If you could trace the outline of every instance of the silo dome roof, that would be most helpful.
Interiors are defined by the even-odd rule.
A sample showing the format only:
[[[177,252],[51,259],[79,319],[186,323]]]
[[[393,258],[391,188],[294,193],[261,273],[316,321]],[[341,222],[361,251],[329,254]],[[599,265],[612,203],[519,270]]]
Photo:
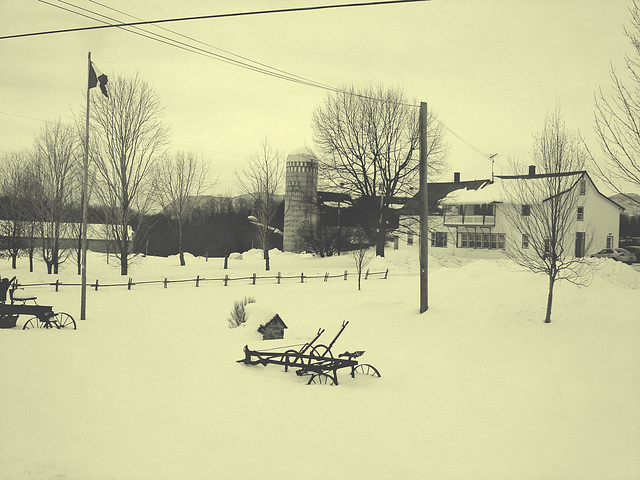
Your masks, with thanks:
[[[300,147],[289,153],[286,160],[287,162],[294,161],[304,161],[309,162],[318,163],[317,159],[314,153],[307,147]]]

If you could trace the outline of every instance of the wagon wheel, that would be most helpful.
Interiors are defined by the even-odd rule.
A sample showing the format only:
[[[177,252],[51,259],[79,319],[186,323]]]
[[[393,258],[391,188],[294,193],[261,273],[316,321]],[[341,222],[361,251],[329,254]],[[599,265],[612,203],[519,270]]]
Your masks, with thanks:
[[[295,350],[288,350],[283,353],[281,360],[286,363],[285,364],[285,371],[288,371],[288,367],[291,366],[297,365],[297,360],[299,360],[299,352]]]
[[[57,322],[59,328],[76,329],[76,325],[75,321],[72,316],[64,312],[57,312],[51,320]]]
[[[309,354],[318,357],[334,358],[332,353],[329,347],[323,344],[319,344],[319,345],[313,347],[313,348]],[[309,359],[310,363],[313,359]]]
[[[375,377],[379,377],[381,376],[379,372],[376,368],[369,364],[359,364],[353,368],[353,375],[355,378],[355,374],[371,376]]]
[[[330,385],[336,385],[336,384],[332,376],[328,375],[324,373],[318,373],[312,375],[307,384],[308,385],[316,385],[320,384],[325,385],[325,384]]]
[[[35,316],[31,318],[24,324],[23,329],[44,328],[52,328],[52,326],[49,322],[45,322],[41,321],[38,317]]]

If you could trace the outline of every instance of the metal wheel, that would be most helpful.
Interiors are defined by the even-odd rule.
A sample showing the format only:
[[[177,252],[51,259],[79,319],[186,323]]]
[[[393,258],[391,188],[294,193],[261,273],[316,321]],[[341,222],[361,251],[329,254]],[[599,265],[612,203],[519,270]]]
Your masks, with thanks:
[[[330,349],[326,345],[320,344],[318,345],[313,347],[310,353],[310,355],[316,356],[319,357],[334,358],[332,353]],[[308,360],[312,361],[311,359]]]
[[[313,374],[306,385],[336,385],[333,378],[327,374],[321,373]]]
[[[381,376],[379,372],[376,368],[369,364],[360,364],[353,368],[354,377],[356,373],[359,375],[364,375],[376,377],[380,377]]]
[[[24,324],[23,329],[46,328],[50,328],[53,326],[48,322],[43,322],[37,317],[35,316],[31,318]]]
[[[64,312],[59,312],[53,315],[52,321],[54,321],[58,324],[58,328],[76,329],[76,325],[75,321],[72,316]]]

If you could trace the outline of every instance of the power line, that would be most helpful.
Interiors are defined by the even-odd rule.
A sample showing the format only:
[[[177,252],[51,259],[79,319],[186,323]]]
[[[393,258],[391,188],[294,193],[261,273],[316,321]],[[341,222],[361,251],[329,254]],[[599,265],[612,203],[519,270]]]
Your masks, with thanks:
[[[195,42],[201,45],[204,45],[213,49],[255,64],[265,68],[307,81],[312,81],[303,77],[268,65],[234,53],[223,49],[189,36],[161,26],[153,25],[155,27],[178,36]],[[95,0],[87,0],[90,2],[121,14],[139,21],[143,21],[143,19],[99,2]],[[334,88],[327,85],[328,89],[332,89]],[[317,82],[312,82],[320,85],[324,85]]]
[[[51,3],[45,0],[37,0],[40,2],[71,13],[103,23],[116,26],[128,32],[183,50],[247,69],[285,80],[330,91],[337,91],[336,88],[281,70],[229,52],[225,52],[253,63],[256,65],[228,57],[158,33],[148,31],[140,27],[119,27],[119,24],[114,24],[95,16],[96,15],[113,22],[118,22],[117,19],[63,0],[58,1],[81,11],[72,10],[63,6]],[[162,29],[213,48],[217,48],[203,42],[167,29]],[[125,15],[132,16],[118,10],[107,7]],[[90,13],[82,13],[82,11]]]
[[[120,27],[121,24],[111,24],[131,33],[171,46],[220,61],[284,80],[337,93],[340,93],[374,101],[390,103],[389,101],[352,91],[347,91],[300,76],[250,59],[216,47],[196,39],[156,25],[156,27],[188,39],[253,63],[254,65],[218,54],[175,39],[134,26],[133,29],[126,27]],[[110,22],[43,0],[37,1],[102,23]],[[117,22],[117,19],[63,0],[58,0],[59,2],[89,13]],[[137,17],[117,9],[102,4],[94,0],[88,0],[93,3],[133,18]],[[418,105],[398,102],[398,105],[418,108]]]
[[[260,15],[322,10],[340,8],[371,6],[394,4],[422,2],[431,0],[382,0],[362,3],[354,3],[288,8],[268,10],[260,10],[245,12],[237,12],[221,14],[216,14],[186,17],[130,22],[115,24],[97,25],[86,27],[80,27],[18,34],[1,36],[0,40],[16,38],[83,31],[110,28],[119,28],[123,27],[174,22],[198,20]]]
[[[0,111],[0,114],[10,116],[26,119],[42,122],[46,123],[46,120],[36,118],[22,115],[14,114],[6,112]]]
[[[42,0],[37,1],[104,24],[103,26],[80,28],[84,30],[94,28],[115,27],[140,36],[183,50],[281,79],[338,93],[353,95],[362,98],[384,102],[386,100],[370,97],[353,91],[349,92],[287,72],[216,47],[207,43],[172,30],[156,25],[164,22],[211,18],[218,18],[228,16],[254,15],[265,13],[277,13],[357,6],[363,6],[413,2],[430,0],[394,0],[352,4],[331,5],[262,11],[180,18],[155,21],[146,21],[125,12],[101,3],[95,0],[87,0],[92,3],[139,21],[135,22],[108,23],[118,21],[117,19],[63,0],[58,1],[81,11],[74,10]],[[228,54],[241,59],[237,60],[164,35],[146,30],[137,25],[153,24],[155,27],[183,38]],[[487,159],[489,155],[481,151],[438,119],[433,117],[441,126],[478,154]],[[418,108],[418,105],[401,103],[401,105]],[[64,31],[53,31],[48,33],[60,33]],[[78,31],[78,29],[71,29],[67,31]],[[107,20],[95,17],[96,15]],[[36,34],[25,34],[24,36]],[[10,37],[0,37],[2,39]]]

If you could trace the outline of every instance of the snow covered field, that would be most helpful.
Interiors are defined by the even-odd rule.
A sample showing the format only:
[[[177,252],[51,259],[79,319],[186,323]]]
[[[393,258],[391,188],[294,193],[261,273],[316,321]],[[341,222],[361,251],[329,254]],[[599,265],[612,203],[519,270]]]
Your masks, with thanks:
[[[560,283],[556,291],[552,324],[543,325],[546,281],[503,261],[430,257],[430,310],[419,316],[417,250],[388,252],[387,259],[374,259],[372,271],[390,270],[388,279],[369,278],[357,292],[355,278],[277,282],[270,280],[199,284],[144,285],[88,289],[88,318],[74,331],[21,330],[22,318],[16,329],[0,330],[0,478],[5,479],[488,479],[640,479],[640,273],[623,264],[604,260],[588,289]],[[342,372],[339,386],[305,386],[305,379],[276,366],[246,366],[235,362],[243,357],[242,347],[265,348],[307,342],[321,327],[327,329],[321,339],[329,343],[345,319],[350,322],[333,351],[366,350],[360,361],[376,365],[383,377],[352,379]],[[187,258],[187,267],[179,267],[177,259],[145,258],[130,271],[134,281],[265,274],[260,256],[252,250],[222,272],[220,259]],[[255,322],[230,330],[226,322],[234,301],[252,295],[262,307],[278,312],[288,327],[283,341],[262,341]],[[273,252],[271,273],[315,275],[355,270],[350,255],[324,259]],[[79,287],[27,287],[41,302],[79,318]],[[115,265],[94,254],[90,256],[89,282],[123,282]],[[5,259],[0,264],[2,277],[17,274],[21,284],[49,280],[42,265],[31,275],[24,259],[14,273]],[[55,280],[80,283],[71,264]]]

